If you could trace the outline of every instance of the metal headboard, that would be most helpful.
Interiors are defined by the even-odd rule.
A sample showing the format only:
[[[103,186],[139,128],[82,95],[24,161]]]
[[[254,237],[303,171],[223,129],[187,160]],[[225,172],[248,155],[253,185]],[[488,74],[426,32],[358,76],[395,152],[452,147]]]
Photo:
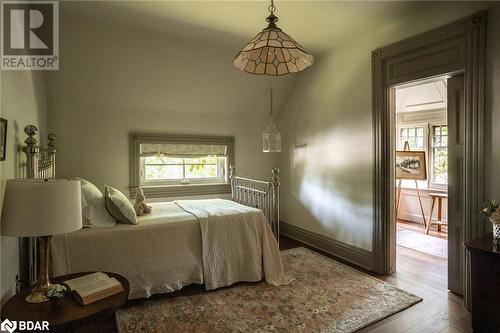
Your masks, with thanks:
[[[38,131],[37,127],[33,125],[29,125],[24,128],[24,132],[29,137],[25,140],[26,146],[22,148],[26,156],[26,178],[40,178],[44,179],[49,178],[55,178],[56,164],[56,135],[52,134],[48,134],[48,144],[45,146],[39,146],[36,137]],[[29,263],[28,272],[30,285],[36,283],[38,276],[39,265],[38,258],[39,258],[38,243],[36,237],[28,238],[27,247],[28,258],[24,261]]]
[[[279,189],[280,185],[279,174],[279,168],[273,168],[270,181],[257,180],[252,178],[242,177],[236,175],[236,167],[233,165],[230,166],[231,196],[232,200],[241,204],[261,209],[264,213],[269,223],[277,241],[279,242]]]

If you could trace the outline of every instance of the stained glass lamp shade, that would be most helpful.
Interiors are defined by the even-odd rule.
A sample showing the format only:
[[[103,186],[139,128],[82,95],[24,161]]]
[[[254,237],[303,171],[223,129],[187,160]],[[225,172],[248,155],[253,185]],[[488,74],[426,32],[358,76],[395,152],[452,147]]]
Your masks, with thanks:
[[[272,3],[268,10],[272,13],[265,19],[269,23],[268,27],[255,36],[236,56],[233,61],[234,65],[239,69],[252,74],[261,75],[269,75],[276,76],[299,72],[312,65],[314,57],[287,34],[275,25],[278,19],[273,13],[275,9]]]

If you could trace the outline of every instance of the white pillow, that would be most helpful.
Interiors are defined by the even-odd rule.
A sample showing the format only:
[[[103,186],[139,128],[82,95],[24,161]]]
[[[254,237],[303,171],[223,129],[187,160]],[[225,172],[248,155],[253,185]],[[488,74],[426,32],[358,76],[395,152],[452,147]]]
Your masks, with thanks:
[[[86,212],[88,208],[87,208],[88,206],[84,196],[83,197],[83,193],[81,196],[82,218],[82,221],[83,227],[91,227],[90,221],[84,216],[84,211]],[[82,184],[82,180],[78,178],[78,181],[79,179]]]
[[[82,203],[84,199],[86,204],[82,210],[82,214],[84,226],[102,228],[107,228],[112,227],[116,224],[116,220],[108,213],[105,203],[105,199],[101,191],[94,185],[88,181],[80,178],[76,178],[81,181]]]

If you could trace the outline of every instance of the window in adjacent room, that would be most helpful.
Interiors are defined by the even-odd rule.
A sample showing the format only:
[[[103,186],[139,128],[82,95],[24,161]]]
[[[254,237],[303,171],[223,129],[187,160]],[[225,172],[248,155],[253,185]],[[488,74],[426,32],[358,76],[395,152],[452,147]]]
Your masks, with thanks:
[[[447,150],[448,142],[448,129],[446,123],[436,122],[431,123],[425,123],[406,125],[406,124],[398,126],[397,148],[403,151],[405,142],[408,141],[409,147],[412,151],[418,150],[426,152],[429,177],[427,181],[419,181],[421,186],[432,188],[442,189],[447,186],[448,168],[448,154]],[[404,181],[405,186],[412,187],[412,182]]]
[[[440,125],[438,126],[432,126],[431,135],[430,160],[431,158],[431,177],[430,182],[434,185],[446,185],[448,176],[448,152],[447,148],[448,144],[448,127],[445,125]]]
[[[404,143],[408,140],[410,150],[425,150],[424,141],[424,126],[418,125],[419,126],[400,127],[400,134],[399,147],[402,151],[404,148]]]

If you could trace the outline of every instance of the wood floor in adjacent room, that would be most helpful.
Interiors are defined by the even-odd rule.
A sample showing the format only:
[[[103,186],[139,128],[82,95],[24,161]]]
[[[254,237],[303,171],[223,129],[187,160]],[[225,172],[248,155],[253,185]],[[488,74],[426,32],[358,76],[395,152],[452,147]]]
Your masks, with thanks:
[[[425,234],[426,229],[423,223],[419,223],[402,220],[397,219],[397,226],[398,228],[410,230]],[[428,235],[444,239],[447,239],[447,225],[443,225],[441,228],[441,231],[438,231],[437,227],[438,226],[432,225],[429,231]]]
[[[428,333],[449,332],[457,333],[472,332],[470,315],[462,305],[462,298],[447,291],[446,281],[447,277],[447,261],[442,259],[398,246],[397,253],[397,272],[391,276],[380,276],[369,272],[369,274],[423,298],[423,301],[410,308],[369,326],[360,332],[371,332],[390,333],[407,332],[411,333],[424,332]],[[78,333],[97,332],[116,332],[116,325],[113,318],[106,322],[92,323],[87,327],[77,331]],[[204,292],[200,286],[189,286],[183,290],[165,295],[157,295],[152,297],[173,297],[195,293]],[[283,250],[302,246],[310,248],[304,244],[286,237],[280,237],[280,248]]]

